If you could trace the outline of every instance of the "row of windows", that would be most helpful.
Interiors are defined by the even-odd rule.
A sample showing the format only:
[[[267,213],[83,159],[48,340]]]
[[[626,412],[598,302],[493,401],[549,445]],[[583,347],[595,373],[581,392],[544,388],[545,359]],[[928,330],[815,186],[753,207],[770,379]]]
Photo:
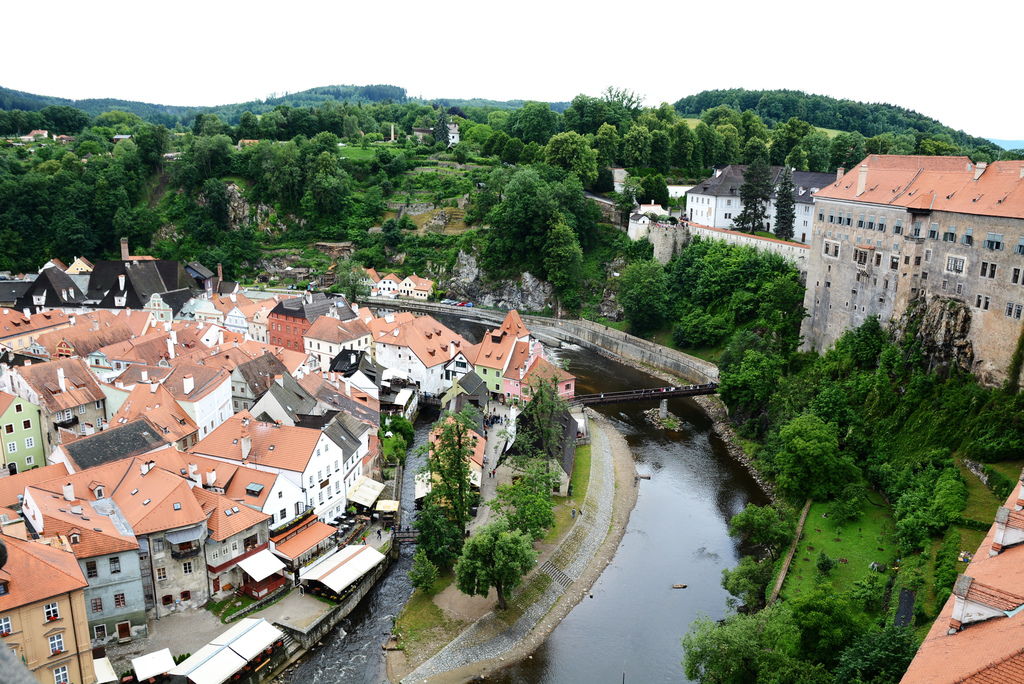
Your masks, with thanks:
[[[13,434],[15,428],[14,424],[6,424],[4,427],[4,434]],[[22,429],[32,429],[32,423],[30,419],[22,420]]]
[[[108,559],[108,565],[110,574],[117,574],[121,572],[121,565],[119,556],[115,556]],[[98,576],[97,562],[91,560],[86,562],[86,574],[88,578],[94,578]],[[158,540],[161,542],[161,551],[162,549],[162,540]]]
[[[103,611],[103,603],[102,598],[92,598],[90,601],[90,608],[92,613],[99,613]],[[126,606],[126,597],[124,593],[116,593],[114,596],[114,604],[116,608],[122,608]]]
[[[184,561],[182,564],[182,570],[184,574],[192,574],[194,571],[194,566],[192,561]],[[167,572],[165,567],[156,567],[156,576],[158,581],[165,581],[167,578]]]
[[[13,441],[7,443],[7,452],[12,454],[17,452],[18,450],[17,442]],[[35,445],[33,437],[27,437],[24,441],[25,449],[33,449]]]

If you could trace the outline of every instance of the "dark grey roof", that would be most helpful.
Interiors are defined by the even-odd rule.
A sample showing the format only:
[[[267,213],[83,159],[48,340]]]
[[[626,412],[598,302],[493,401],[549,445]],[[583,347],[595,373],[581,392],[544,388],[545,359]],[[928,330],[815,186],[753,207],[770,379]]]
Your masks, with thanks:
[[[14,308],[15,303],[32,287],[34,281],[20,280],[0,280],[0,304]]]
[[[330,361],[329,371],[341,373],[343,377],[350,377],[360,370],[370,380],[379,387],[383,372],[385,370],[383,366],[375,362],[365,350],[343,350]]]
[[[717,171],[718,175],[701,181],[688,191],[687,195],[694,194],[721,197],[739,197],[740,188],[743,184],[746,165],[728,165]],[[792,178],[794,189],[794,198],[797,202],[810,203],[812,192],[835,182],[835,174],[798,171],[793,171]],[[777,186],[784,167],[780,166],[770,166],[772,187]]]
[[[214,277],[214,272],[207,268],[197,261],[187,263],[185,267],[187,272],[194,277],[205,280]]]
[[[237,369],[252,392],[258,396],[267,390],[273,382],[274,375],[289,375],[288,370],[280,360],[267,351],[261,356],[238,365]]]
[[[294,421],[301,415],[313,415],[316,411],[318,404],[317,400],[304,389],[290,374],[281,374],[282,384],[275,382],[271,383],[267,392],[288,415]]]
[[[330,423],[323,428],[324,434],[341,448],[346,455],[350,455],[356,453],[360,444],[360,436],[372,427],[345,413],[339,413]]]
[[[217,286],[217,293],[223,295],[234,293],[238,288],[238,283],[234,281],[221,280]]]
[[[125,261],[98,261],[90,274],[88,298],[104,308],[116,308],[114,298],[123,296],[127,299],[123,308],[142,308],[154,293],[162,293],[184,289],[197,289],[195,280],[186,273],[182,264],[176,261],[158,260],[149,260]],[[126,275],[124,289],[120,287],[119,276]]]
[[[488,394],[487,384],[474,370],[466,374],[458,381],[458,385],[469,395],[478,395],[482,393]]]
[[[160,293],[161,298],[171,309],[174,316],[178,315],[185,303],[189,301],[193,296],[193,291],[186,288]]]
[[[146,419],[139,419],[121,426],[108,429],[62,446],[80,470],[129,457],[136,456],[158,448],[168,443]]]
[[[49,267],[42,270],[28,289],[24,291],[22,295],[15,304],[15,308],[30,308],[36,306],[43,306],[50,308],[81,304],[86,300],[86,296],[66,273],[55,267]],[[45,297],[45,302],[41,305],[34,304],[34,298],[41,295]]]
[[[303,318],[310,322],[314,322],[319,317],[335,309],[340,320],[345,321],[356,318],[356,314],[352,310],[346,299],[342,295],[330,296],[323,293],[307,293],[306,295],[281,301],[271,310],[271,315],[275,314],[294,317]]]

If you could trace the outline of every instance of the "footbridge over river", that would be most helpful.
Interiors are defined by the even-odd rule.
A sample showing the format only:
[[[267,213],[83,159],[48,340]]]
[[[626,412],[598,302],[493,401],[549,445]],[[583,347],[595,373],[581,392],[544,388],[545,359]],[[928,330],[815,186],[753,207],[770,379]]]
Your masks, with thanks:
[[[677,397],[688,397],[713,394],[718,391],[718,383],[706,383],[682,386],[674,386],[638,389],[582,395],[576,395],[569,403],[587,406],[637,401],[662,400]]]

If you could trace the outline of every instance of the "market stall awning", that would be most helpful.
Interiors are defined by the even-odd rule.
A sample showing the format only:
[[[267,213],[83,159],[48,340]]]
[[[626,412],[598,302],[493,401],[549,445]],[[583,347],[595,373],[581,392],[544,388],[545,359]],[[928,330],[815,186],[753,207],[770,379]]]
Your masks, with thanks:
[[[373,480],[365,476],[360,476],[348,490],[347,495],[348,500],[366,507],[372,507],[374,503],[384,489],[385,484]]]
[[[97,684],[105,684],[109,682],[118,682],[118,675],[114,670],[108,657],[103,657],[98,659],[93,660],[94,669]]]
[[[193,684],[221,684],[227,680],[246,665],[247,660],[226,646],[207,644],[172,670],[169,674],[187,677]]]
[[[243,618],[231,628],[212,640],[211,644],[228,646],[235,652],[246,660],[252,660],[263,650],[271,645],[282,636],[282,632],[263,618]]]
[[[314,580],[319,581],[337,593],[341,592],[383,561],[385,556],[374,548],[367,545],[349,545],[323,558],[300,572],[300,580]]]
[[[337,528],[318,521],[309,525],[296,534],[283,541],[275,543],[274,553],[289,560],[295,560],[337,532]]]
[[[391,499],[382,499],[377,502],[376,509],[378,512],[387,513],[393,513],[398,511],[399,505],[399,501]]]
[[[255,581],[259,582],[280,571],[285,567],[284,563],[266,548],[257,553],[238,562],[238,566]]]
[[[172,655],[169,648],[164,649],[132,659],[132,666],[138,680],[143,681],[150,678],[165,674],[175,667]]]

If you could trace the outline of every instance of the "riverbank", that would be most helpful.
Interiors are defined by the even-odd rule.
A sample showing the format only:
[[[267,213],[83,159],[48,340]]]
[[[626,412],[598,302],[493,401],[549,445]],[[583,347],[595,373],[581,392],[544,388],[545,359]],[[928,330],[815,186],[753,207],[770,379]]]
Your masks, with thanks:
[[[530,655],[576,604],[588,596],[590,589],[617,551],[637,497],[637,481],[633,456],[626,441],[606,419],[588,410],[592,442],[591,477],[586,500],[580,517],[558,546],[524,581],[521,593],[537,579],[552,575],[563,579],[548,582],[512,625],[506,624],[499,613],[491,612],[481,618],[437,654],[408,674],[397,670],[398,659],[388,658],[388,676],[391,681],[461,682],[488,676],[496,671]]]

